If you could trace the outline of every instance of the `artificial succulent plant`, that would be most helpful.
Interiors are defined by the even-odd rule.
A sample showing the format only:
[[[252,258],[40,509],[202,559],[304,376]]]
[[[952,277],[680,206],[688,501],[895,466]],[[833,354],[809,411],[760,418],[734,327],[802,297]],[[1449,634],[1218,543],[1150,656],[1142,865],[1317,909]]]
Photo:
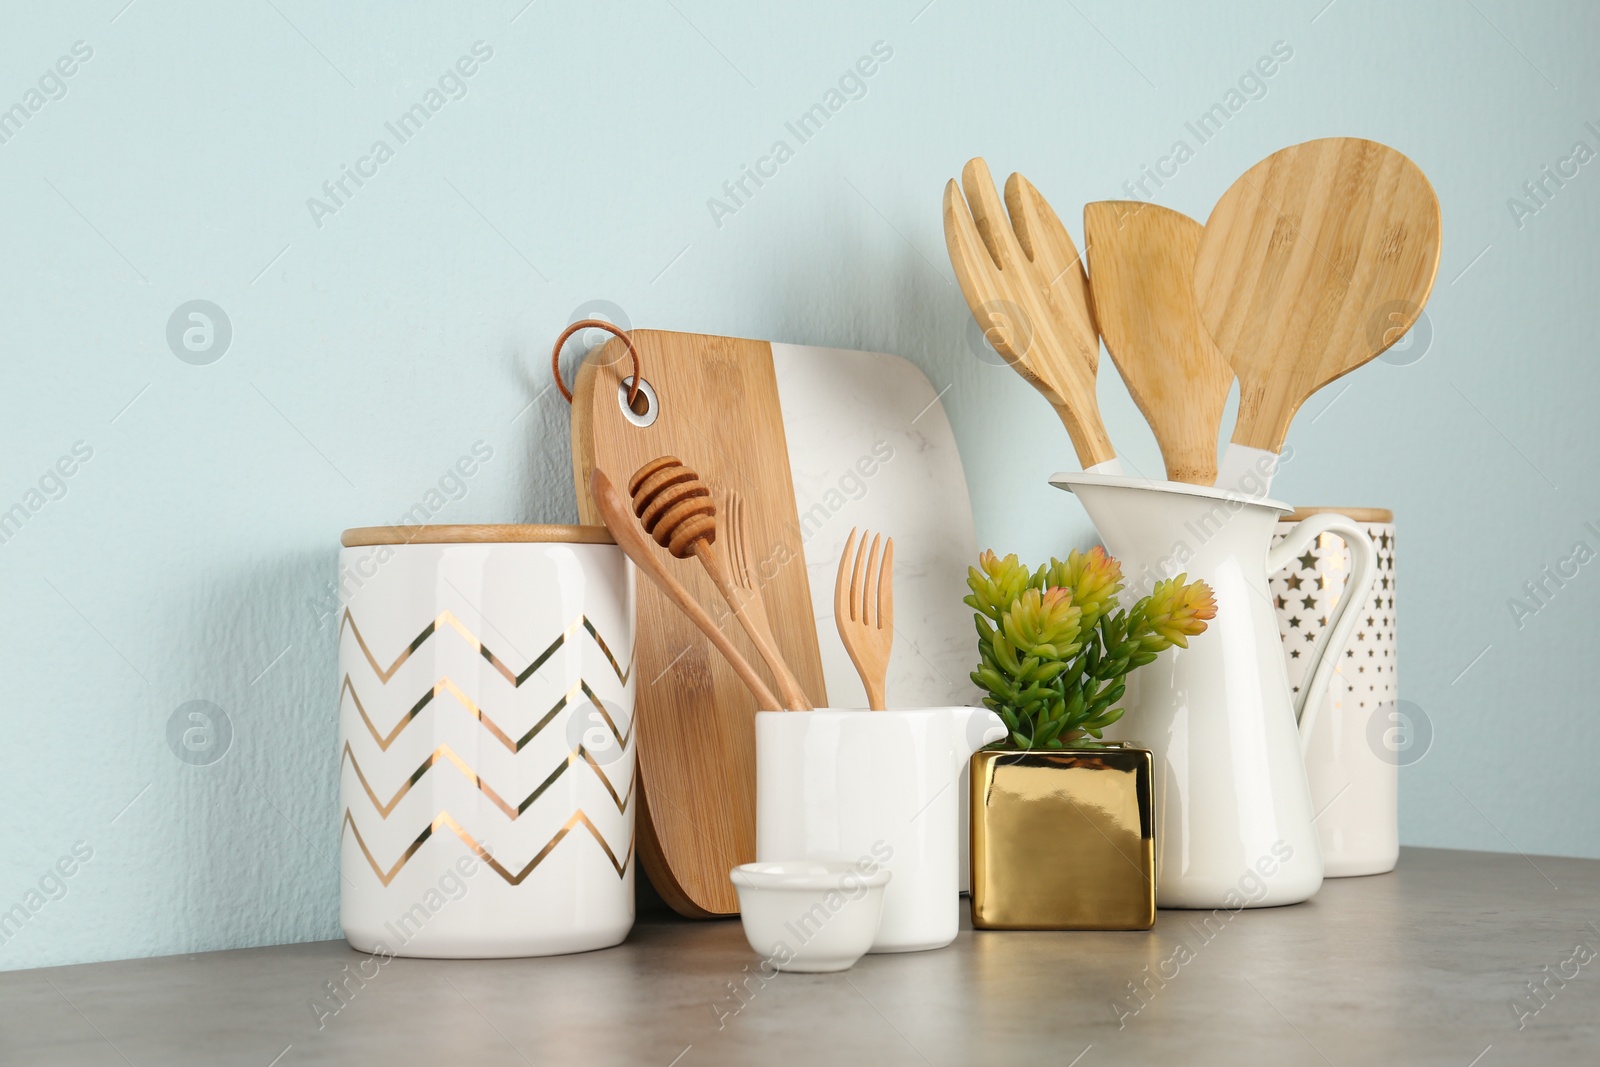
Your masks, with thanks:
[[[970,677],[985,693],[984,704],[1003,719],[1010,735],[998,746],[1025,750],[1098,747],[1103,730],[1123,715],[1117,704],[1126,691],[1126,675],[1171,647],[1187,648],[1188,638],[1202,633],[1217,610],[1210,588],[1202,581],[1186,582],[1186,574],[1160,582],[1130,609],[1118,609],[1118,595],[1124,584],[1119,563],[1098,547],[1031,570],[1013,554],[1001,558],[986,550],[967,578],[971,593],[963,601],[976,610],[980,663]]]

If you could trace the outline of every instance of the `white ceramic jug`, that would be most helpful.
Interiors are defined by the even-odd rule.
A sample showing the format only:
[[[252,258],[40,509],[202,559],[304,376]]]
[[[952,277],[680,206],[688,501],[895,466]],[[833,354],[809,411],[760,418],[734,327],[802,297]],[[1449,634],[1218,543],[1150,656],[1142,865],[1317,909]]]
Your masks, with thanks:
[[[757,861],[822,860],[881,865],[894,873],[884,892],[882,918],[871,952],[900,952],[939,948],[952,942],[959,928],[958,820],[961,773],[972,753],[1007,734],[999,717],[983,708],[949,707],[894,711],[836,710],[757,712]]]
[[[1122,602],[1129,605],[1160,580],[1181,573],[1208,582],[1215,595],[1218,613],[1206,632],[1130,675],[1124,718],[1109,732],[1151,748],[1156,760],[1157,906],[1229,909],[1301,903],[1317,892],[1324,876],[1303,756],[1302,737],[1308,737],[1334,665],[1323,653],[1328,647],[1343,648],[1357,618],[1350,607],[1365,596],[1374,576],[1374,548],[1362,529],[1343,515],[1318,514],[1297,525],[1269,552],[1277,521],[1289,506],[1206,487],[1084,473],[1063,473],[1050,482],[1078,495],[1110,553],[1120,560],[1127,583]],[[1308,710],[1297,726],[1297,703],[1290,691],[1268,578],[1327,531],[1338,533],[1352,551],[1351,579],[1319,641],[1307,644],[1304,655],[1316,659],[1297,702]]]

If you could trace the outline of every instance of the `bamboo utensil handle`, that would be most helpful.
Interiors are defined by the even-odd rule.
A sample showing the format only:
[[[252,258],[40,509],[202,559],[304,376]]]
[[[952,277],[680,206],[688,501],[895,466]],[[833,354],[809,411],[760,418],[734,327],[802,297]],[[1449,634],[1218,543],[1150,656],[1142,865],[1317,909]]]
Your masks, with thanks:
[[[752,616],[749,598],[731,582],[730,577],[712,547],[717,534],[716,509],[709,490],[692,470],[674,456],[662,456],[642,466],[630,480],[629,491],[633,499],[634,511],[647,533],[677,558],[697,557],[773,674],[786,710],[812,710],[812,705],[763,624]]]
[[[813,706],[768,633],[752,616],[747,598],[731,584],[726,571],[712,551],[709,540],[702,539],[695,542],[694,553],[733,611],[747,635],[771,670],[781,695],[782,707],[786,710],[813,710]]]
[[[744,614],[739,618],[746,627],[756,626],[755,637],[777,649],[762,589],[763,583],[758,570],[751,565],[750,530],[750,511],[742,495],[731,489],[723,493],[723,517],[722,528],[725,566],[731,587]],[[812,706],[796,676],[793,691],[804,706],[796,710],[812,710]]]
[[[627,556],[656,583],[706,636],[729,663],[763,709],[777,709],[781,705],[754,670],[707,613],[679,582],[675,580],[656,557],[621,493],[601,470],[596,468],[591,475],[590,486],[591,495],[603,521]]]

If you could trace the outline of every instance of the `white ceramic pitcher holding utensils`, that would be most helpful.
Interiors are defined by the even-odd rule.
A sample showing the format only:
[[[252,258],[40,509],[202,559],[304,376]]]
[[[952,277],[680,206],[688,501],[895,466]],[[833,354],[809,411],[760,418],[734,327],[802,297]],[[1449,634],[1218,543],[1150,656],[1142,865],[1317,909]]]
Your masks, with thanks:
[[[1320,513],[1295,526],[1269,551],[1277,520],[1289,506],[1205,487],[1085,473],[1060,473],[1050,483],[1077,494],[1111,554],[1121,560],[1130,590],[1142,597],[1156,581],[1184,572],[1211,585],[1218,611],[1203,640],[1195,640],[1181,657],[1168,652],[1130,677],[1125,716],[1110,732],[1121,738],[1136,738],[1155,754],[1157,827],[1156,894],[1159,907],[1212,908],[1292,904],[1308,899],[1319,890],[1324,874],[1302,752],[1333,669],[1326,650],[1343,648],[1358,618],[1350,608],[1363,600],[1375,574],[1375,550],[1362,528],[1344,516]],[[1310,648],[1309,682],[1300,695],[1305,712],[1298,727],[1267,577],[1303,552],[1325,531],[1344,538],[1352,557],[1351,579],[1322,640]]]
[[[1131,681],[1118,735],[1138,738],[1157,755],[1157,902],[1159,906],[1226,907],[1296,903],[1316,893],[1323,876],[1304,764],[1266,577],[1324,531],[1340,533],[1351,547],[1353,575],[1323,640],[1310,649],[1317,663],[1300,698],[1313,717],[1332,671],[1324,650],[1343,647],[1356,620],[1346,607],[1364,596],[1373,576],[1373,546],[1344,516],[1320,515],[1297,526],[1269,553],[1275,520],[1290,508],[1265,499],[1290,422],[1307,396],[1379,355],[1415,322],[1431,291],[1441,248],[1438,198],[1417,166],[1394,149],[1358,138],[1328,138],[1286,148],[1253,167],[1225,194],[1204,225],[1146,204],[1091,204],[1085,213],[1090,262],[1087,278],[1056,215],[1020,174],[1011,176],[1003,212],[981,159],[963,170],[964,199],[953,181],[945,189],[946,244],[968,306],[1004,357],[1051,398],[1071,435],[1086,473],[1055,475],[1051,483],[1076,493],[1137,591],[1182,572],[1211,585],[1219,607],[1212,631],[1181,660],[1167,655]],[[1114,473],[1093,387],[1098,350],[1088,325],[1101,332],[1161,446],[1169,482],[1124,478]],[[1219,470],[1213,442],[1231,377],[1240,380],[1238,423]],[[1015,322],[995,322],[1000,307],[1018,312]]]

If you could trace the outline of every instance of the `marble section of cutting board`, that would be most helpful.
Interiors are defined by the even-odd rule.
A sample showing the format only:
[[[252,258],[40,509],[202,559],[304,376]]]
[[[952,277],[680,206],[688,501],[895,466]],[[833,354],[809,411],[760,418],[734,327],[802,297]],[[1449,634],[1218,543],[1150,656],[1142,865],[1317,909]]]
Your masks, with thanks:
[[[894,599],[896,632],[886,690],[889,704],[895,707],[976,704],[979,695],[968,677],[975,649],[970,610],[963,603],[966,570],[977,556],[976,537],[962,464],[946,414],[931,383],[914,364],[898,355],[776,344],[771,345],[830,705],[838,707],[865,707],[865,690],[839,639],[833,618],[832,599],[837,565],[853,526],[895,537]]]

